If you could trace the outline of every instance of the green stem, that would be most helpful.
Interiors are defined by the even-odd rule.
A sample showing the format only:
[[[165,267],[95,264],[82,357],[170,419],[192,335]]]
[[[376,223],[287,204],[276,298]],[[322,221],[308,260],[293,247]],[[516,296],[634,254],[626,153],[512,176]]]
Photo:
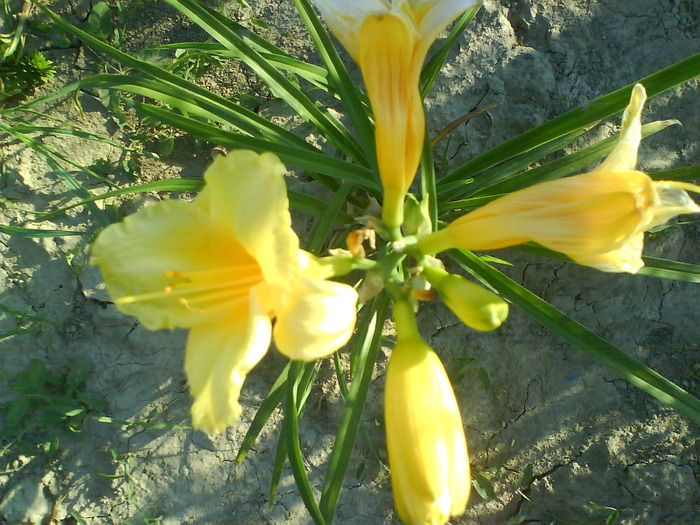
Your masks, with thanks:
[[[419,338],[420,339],[414,308],[412,304],[407,300],[399,300],[394,303],[393,315],[396,327],[397,341]]]

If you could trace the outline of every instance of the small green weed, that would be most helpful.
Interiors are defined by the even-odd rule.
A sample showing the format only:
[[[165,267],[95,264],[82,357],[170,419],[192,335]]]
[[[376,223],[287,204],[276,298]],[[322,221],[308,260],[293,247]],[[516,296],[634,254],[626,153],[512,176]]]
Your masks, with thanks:
[[[85,385],[92,368],[91,362],[84,357],[74,361],[69,371],[64,374],[50,371],[42,360],[33,359],[26,368],[7,384],[9,391],[14,394],[14,400],[0,407],[0,412],[4,413],[5,421],[0,433],[0,439],[6,443],[2,450],[0,457],[11,452],[31,456],[56,453],[60,446],[60,440],[66,435],[79,434],[87,413],[103,411],[106,405],[101,396],[85,391]]]
[[[0,312],[10,317],[14,317],[16,324],[15,328],[3,331],[0,332],[0,340],[24,333],[38,328],[43,325],[57,326],[52,322],[32,314],[31,311],[31,307],[22,312],[6,306],[0,303]]]
[[[132,458],[125,454],[121,454],[111,446],[108,450],[111,456],[113,461],[116,465],[115,474],[111,474],[99,473],[98,475],[103,478],[116,480],[117,479],[123,480],[124,484],[126,499],[129,504],[136,508],[137,512],[135,517],[140,521],[136,522],[145,525],[153,525],[160,524],[163,517],[156,512],[154,507],[147,509],[142,508],[136,501],[134,497],[134,487],[142,488],[136,479],[131,474],[133,466]],[[130,521],[126,521],[127,525],[135,525]]]
[[[20,98],[26,93],[41,85],[54,76],[55,69],[52,62],[45,57],[41,52],[35,51],[28,54],[24,52],[24,44],[26,37],[30,13],[32,4],[26,2],[21,12],[17,14],[12,13],[8,2],[3,2],[2,13],[3,27],[12,29],[8,32],[0,35],[0,106],[4,105],[9,99]]]

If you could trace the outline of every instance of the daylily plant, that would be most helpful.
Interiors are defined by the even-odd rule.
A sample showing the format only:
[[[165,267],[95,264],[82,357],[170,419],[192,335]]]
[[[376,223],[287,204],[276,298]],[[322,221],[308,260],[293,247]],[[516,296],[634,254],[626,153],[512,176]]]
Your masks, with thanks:
[[[312,360],[328,355],[346,343],[354,330],[357,295],[353,287],[321,279],[322,269],[312,255],[299,249],[299,241],[292,229],[284,176],[285,168],[275,155],[268,153],[259,155],[250,151],[235,151],[225,156],[218,156],[205,173],[206,186],[193,203],[171,199],[145,208],[104,230],[94,245],[92,263],[100,266],[107,289],[120,311],[137,317],[147,329],[190,328],[185,357],[185,371],[194,402],[192,408],[192,425],[209,433],[219,432],[238,420],[241,410],[238,399],[246,375],[266,353],[272,338],[280,352],[293,359]]]
[[[393,301],[397,337],[386,372],[385,420],[392,485],[398,515],[408,524],[442,525],[465,511],[470,491],[470,469],[466,438],[457,401],[440,358],[419,335],[416,319],[417,301],[433,299],[435,292],[465,325],[478,330],[496,330],[508,315],[509,305],[494,292],[463,277],[449,273],[433,255],[449,249],[489,250],[532,241],[563,253],[579,263],[607,271],[639,271],[644,233],[680,214],[700,212],[686,192],[700,192],[700,186],[672,181],[655,181],[635,168],[641,135],[641,114],[647,93],[637,84],[623,118],[619,142],[605,161],[588,173],[540,184],[498,198],[434,233],[428,199],[418,200],[409,193],[425,142],[425,115],[419,83],[422,66],[435,39],[460,14],[480,3],[472,0],[314,0],[329,26],[361,69],[375,123],[376,160],[383,190],[381,219],[364,217],[365,227],[347,235],[348,251],[336,248],[329,257],[317,258],[301,249],[291,223],[282,162],[273,154],[238,151],[216,158],[204,175],[206,186],[193,202],[170,200],[145,208],[104,230],[95,242],[93,263],[100,266],[107,288],[120,311],[137,317],[147,329],[189,328],[184,367],[192,396],[192,425],[213,434],[236,422],[240,415],[239,395],[247,373],[263,358],[272,340],[280,352],[292,359],[309,361],[326,356],[342,347],[353,334],[357,304],[381,293],[370,312],[360,334],[376,354],[389,299]],[[317,506],[298,449],[296,407],[285,414],[286,451],[301,494],[316,523],[331,523],[354,437],[350,424],[359,421],[375,363],[364,350],[355,354],[340,434],[330,461],[328,478]],[[221,30],[211,34],[236,48],[235,32],[193,0],[170,3],[197,15],[198,22]],[[353,287],[327,279],[364,270],[359,298]],[[258,51],[242,47],[241,57],[260,67]],[[300,382],[287,380],[288,411]],[[282,154],[289,147],[270,142]]]
[[[360,67],[374,115],[377,158],[383,189],[382,219],[389,230],[396,230],[402,225],[404,198],[414,178],[419,162],[425,134],[425,116],[419,85],[421,68],[430,47],[441,32],[459,15],[478,3],[471,0],[316,0],[316,4],[333,32]]]
[[[578,263],[605,271],[635,273],[643,266],[642,255],[644,232],[665,223],[677,215],[700,212],[700,207],[688,196],[687,191],[700,193],[700,186],[676,181],[653,181],[647,174],[635,170],[638,149],[641,138],[641,112],[647,96],[642,84],[636,84],[623,116],[619,142],[608,158],[591,172],[535,185],[499,198],[457,219],[444,229],[424,236],[417,241],[422,253],[431,254],[454,248],[469,250],[490,250],[532,241],[565,254]]]

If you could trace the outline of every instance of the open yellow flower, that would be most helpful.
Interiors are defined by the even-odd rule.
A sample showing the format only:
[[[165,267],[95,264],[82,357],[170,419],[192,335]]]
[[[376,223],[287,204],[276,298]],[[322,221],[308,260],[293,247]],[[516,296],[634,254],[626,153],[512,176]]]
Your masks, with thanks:
[[[210,433],[219,432],[236,421],[240,415],[239,394],[246,375],[265,354],[273,336],[278,350],[293,359],[311,360],[330,354],[348,341],[354,327],[357,293],[348,285],[321,280],[322,269],[311,255],[300,250],[298,238],[292,230],[284,178],[285,168],[275,155],[268,153],[259,155],[250,151],[236,151],[215,160],[205,173],[206,186],[193,203],[171,200],[145,208],[104,230],[95,242],[92,262],[99,265],[109,293],[121,311],[136,317],[150,330],[179,327],[190,329],[185,358],[185,370],[194,402],[192,408],[193,426]],[[276,321],[273,331],[271,321],[274,317]]]
[[[385,387],[385,419],[392,486],[397,511],[405,523],[412,525],[443,525],[453,516],[464,514],[470,491],[470,472],[466,440],[459,410],[449,379],[437,355],[421,338],[418,332],[412,306],[406,301],[395,303],[394,312],[397,334],[397,341],[389,361]]]
[[[417,245],[423,253],[431,254],[452,248],[475,250],[494,249],[532,241],[565,254],[578,263],[605,271],[635,273],[644,265],[641,257],[644,232],[666,222],[677,215],[700,212],[700,208],[685,191],[700,192],[700,186],[676,181],[653,181],[647,174],[635,170],[638,147],[641,139],[641,113],[646,97],[644,87],[638,83],[633,90],[630,102],[624,113],[619,142],[607,159],[591,172],[535,185],[497,199],[476,210],[457,219],[444,229],[420,238]]]
[[[419,90],[419,79],[422,66],[431,45],[441,32],[459,15],[477,3],[472,0],[316,0],[316,4],[330,28],[350,54],[360,66],[375,118],[377,159],[384,192],[382,218],[391,229],[400,227],[403,221],[403,199],[412,182],[419,163],[425,130],[425,118],[422,100]]]

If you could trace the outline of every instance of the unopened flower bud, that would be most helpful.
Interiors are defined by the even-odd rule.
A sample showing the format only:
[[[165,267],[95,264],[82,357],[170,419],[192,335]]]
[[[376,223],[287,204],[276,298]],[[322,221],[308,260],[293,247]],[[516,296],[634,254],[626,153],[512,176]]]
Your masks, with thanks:
[[[406,235],[414,235],[418,237],[429,234],[432,230],[432,224],[430,218],[427,198],[419,202],[413,194],[407,194],[405,204],[405,216],[403,228]]]
[[[476,330],[487,331],[498,328],[507,317],[509,309],[508,304],[494,293],[460,276],[452,274],[438,267],[426,265],[422,272],[435,289],[442,300],[464,324]]]
[[[391,476],[396,509],[406,524],[445,525],[451,517],[460,515],[464,512],[470,492],[470,476],[467,446],[459,409],[448,377],[437,355],[418,334],[413,308],[408,301],[397,302],[394,311],[398,341],[392,352],[387,371],[385,391],[385,419]]]

